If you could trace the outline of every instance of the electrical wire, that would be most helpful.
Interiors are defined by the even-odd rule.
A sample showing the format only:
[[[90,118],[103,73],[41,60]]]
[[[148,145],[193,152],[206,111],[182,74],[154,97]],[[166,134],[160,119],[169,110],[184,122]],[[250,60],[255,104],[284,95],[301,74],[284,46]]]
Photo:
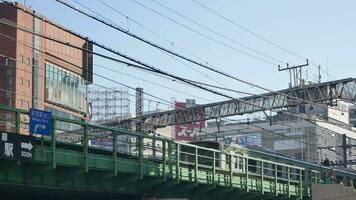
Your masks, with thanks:
[[[48,39],[59,43],[65,45],[75,48],[80,49],[80,50],[89,52],[94,54],[96,55],[99,53],[92,52],[85,49],[79,48],[81,47],[76,47],[76,46],[71,44],[67,42],[68,43],[64,43],[60,41],[53,38],[36,33],[29,31],[30,32],[35,35],[37,35],[41,37],[45,37],[43,38]],[[176,78],[180,80],[185,80],[185,79],[178,77],[170,75],[172,78]],[[154,68],[149,68],[151,69],[155,71],[157,70]],[[21,30],[21,28],[17,27],[15,28],[17,28]],[[124,61],[118,61],[120,62],[124,62],[126,64]],[[25,29],[22,31],[26,31]],[[106,57],[108,57],[107,55]],[[111,59],[113,59],[112,57]],[[157,71],[159,71],[158,69]],[[163,74],[165,74],[164,72]],[[223,93],[222,95],[224,95]],[[2,22],[3,24],[3,21]],[[115,59],[114,60],[115,62]]]
[[[221,37],[229,41],[247,49],[261,55],[271,59],[277,62],[286,64],[288,62],[286,62],[282,60],[266,54],[266,53],[260,51],[250,47],[227,36],[214,30],[214,29],[208,27],[190,18],[180,13],[173,9],[172,9],[165,5],[155,0],[150,0],[153,2],[158,5],[175,14],[194,24],[204,29]],[[136,3],[138,2],[136,1],[135,1]]]
[[[145,43],[162,50],[172,55],[176,56],[185,60],[192,63],[222,75],[238,81],[249,85],[253,87],[268,91],[274,93],[289,97],[293,99],[298,99],[302,101],[313,105],[326,106],[322,104],[317,104],[317,103],[296,97],[292,96],[279,92],[273,91],[269,89],[263,87],[238,78],[226,73],[219,70],[218,71],[216,67],[214,68],[211,67],[198,62],[183,56],[164,48],[149,41],[133,34],[128,32],[120,27],[118,27],[104,20],[91,15],[86,12],[79,9],[61,0],[54,0],[88,17],[104,24],[112,28],[129,35]],[[91,40],[92,43],[106,50],[118,55],[119,52],[105,46],[96,42]],[[133,61],[136,59],[130,59],[125,55],[120,55],[123,57],[137,63],[141,65],[145,64],[141,62]],[[198,88],[200,88],[199,85]]]

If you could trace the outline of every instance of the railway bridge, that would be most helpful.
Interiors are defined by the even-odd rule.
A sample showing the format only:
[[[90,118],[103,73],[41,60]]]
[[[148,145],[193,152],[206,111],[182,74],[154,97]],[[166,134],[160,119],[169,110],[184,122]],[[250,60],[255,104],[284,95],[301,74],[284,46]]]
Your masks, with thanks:
[[[0,106],[1,116],[5,116],[1,124],[1,147],[6,141],[15,143],[11,147],[14,152],[9,153],[7,148],[0,148],[0,182],[3,194],[16,198],[29,193],[54,199],[64,199],[79,197],[90,199],[100,196],[109,199],[173,198],[204,199],[310,199],[312,183],[320,183],[320,174],[316,171],[309,172],[307,177],[305,168],[249,156],[186,144],[165,138],[155,137],[122,129],[95,125],[57,117],[52,117],[52,127],[50,136],[25,136],[26,131],[28,111]],[[66,124],[78,128],[71,131],[61,129]],[[24,148],[29,151],[17,156],[18,148]],[[21,147],[15,146],[21,141]],[[102,145],[96,145],[99,140]],[[25,147],[23,143],[30,144]]]

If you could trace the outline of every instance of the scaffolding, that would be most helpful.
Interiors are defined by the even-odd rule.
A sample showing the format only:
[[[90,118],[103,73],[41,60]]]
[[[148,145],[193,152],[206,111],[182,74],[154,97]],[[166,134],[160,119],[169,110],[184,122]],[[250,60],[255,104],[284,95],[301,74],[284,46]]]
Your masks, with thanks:
[[[90,121],[93,123],[99,123],[115,119],[125,119],[129,118],[130,110],[130,105],[129,92],[127,88],[115,88],[111,90],[107,90],[94,87],[90,88],[88,92],[89,100],[89,104],[91,107],[91,117]]]

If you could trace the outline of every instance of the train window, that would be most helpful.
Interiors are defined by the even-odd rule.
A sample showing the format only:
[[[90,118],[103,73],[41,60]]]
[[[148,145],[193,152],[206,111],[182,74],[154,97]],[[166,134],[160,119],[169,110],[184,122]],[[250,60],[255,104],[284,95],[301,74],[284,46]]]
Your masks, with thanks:
[[[248,168],[249,172],[253,172],[256,173],[257,169],[256,168],[257,163],[256,160],[253,160],[249,159],[248,162]]]

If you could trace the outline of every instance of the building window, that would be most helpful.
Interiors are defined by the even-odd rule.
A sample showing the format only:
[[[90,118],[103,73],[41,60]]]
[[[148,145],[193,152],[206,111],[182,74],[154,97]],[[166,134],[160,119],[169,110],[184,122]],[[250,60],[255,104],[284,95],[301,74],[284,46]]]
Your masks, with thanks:
[[[20,100],[20,107],[23,108],[24,106],[24,102],[21,98]]]
[[[30,58],[27,58],[27,64],[31,64]]]
[[[23,79],[24,78],[20,77],[20,84],[23,85]]]
[[[23,57],[24,56],[20,55],[20,62],[23,62]]]
[[[30,87],[30,80],[27,80],[26,83],[27,83],[27,87]]]
[[[60,104],[81,111],[86,112],[86,85],[84,79],[80,76],[67,70],[61,68],[53,64],[45,62],[45,76],[46,92],[45,97],[46,95],[46,100],[52,102]]]

